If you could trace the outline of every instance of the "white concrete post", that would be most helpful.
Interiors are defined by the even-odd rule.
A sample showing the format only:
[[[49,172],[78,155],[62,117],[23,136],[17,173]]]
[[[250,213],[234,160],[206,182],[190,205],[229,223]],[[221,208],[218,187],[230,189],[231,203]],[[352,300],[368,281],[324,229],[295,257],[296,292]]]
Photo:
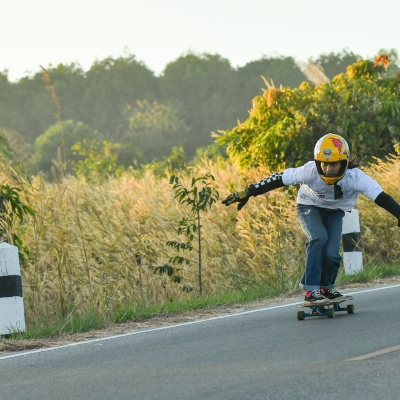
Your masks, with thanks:
[[[18,251],[17,247],[4,242],[0,244],[0,335],[7,335],[12,333],[25,331],[24,306],[23,307],[22,287]]]
[[[363,264],[361,242],[359,215],[359,211],[353,208],[351,212],[345,212],[345,215],[343,219],[342,238],[343,254],[343,262],[346,274],[351,275],[355,274],[363,269]]]

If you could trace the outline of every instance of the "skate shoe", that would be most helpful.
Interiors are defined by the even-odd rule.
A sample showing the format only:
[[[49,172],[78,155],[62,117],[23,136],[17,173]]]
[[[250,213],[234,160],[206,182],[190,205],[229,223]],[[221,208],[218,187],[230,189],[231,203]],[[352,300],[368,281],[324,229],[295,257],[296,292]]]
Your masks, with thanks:
[[[321,289],[321,295],[332,301],[333,300],[337,300],[352,299],[352,297],[350,296],[343,295],[334,288],[330,288],[332,289]]]
[[[320,305],[326,304],[330,302],[330,300],[320,294],[320,289],[316,289],[310,292],[312,293],[308,296],[306,295],[304,299],[305,304],[306,303],[310,303]]]

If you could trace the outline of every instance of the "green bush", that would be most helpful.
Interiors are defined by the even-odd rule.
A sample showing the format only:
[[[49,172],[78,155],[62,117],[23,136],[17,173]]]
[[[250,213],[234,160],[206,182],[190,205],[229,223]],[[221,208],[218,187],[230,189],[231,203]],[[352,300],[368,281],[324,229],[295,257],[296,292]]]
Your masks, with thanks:
[[[72,160],[78,161],[78,156],[73,154],[72,147],[75,143],[83,140],[84,139],[95,139],[99,141],[103,141],[103,135],[96,130],[82,122],[74,122],[72,119],[67,121],[63,122],[63,129],[61,128],[61,124],[58,122],[46,130],[46,132],[41,135],[36,139],[34,147],[36,153],[37,165],[36,165],[39,170],[46,172],[50,171],[59,149],[63,152],[63,140],[64,142],[67,165]]]
[[[386,77],[387,57],[381,56],[374,61],[361,60],[347,68],[347,72],[337,75],[332,81],[314,86],[306,82],[302,83],[297,89],[271,87],[261,96],[255,97],[249,118],[218,138],[219,143],[228,146],[228,155],[242,166],[267,165],[271,168],[282,168],[288,166],[298,166],[313,158],[313,149],[317,140],[322,136],[330,132],[342,135],[349,143],[351,150],[362,161],[368,162],[375,157],[381,158],[394,152],[393,141],[400,139],[400,97],[400,76]]]

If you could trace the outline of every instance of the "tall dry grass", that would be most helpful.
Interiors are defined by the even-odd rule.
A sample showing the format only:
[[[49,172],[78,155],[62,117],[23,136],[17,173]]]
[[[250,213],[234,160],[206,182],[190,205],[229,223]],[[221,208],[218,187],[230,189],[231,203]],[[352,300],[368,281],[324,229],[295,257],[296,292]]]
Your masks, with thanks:
[[[40,176],[33,178],[30,191],[25,191],[30,206],[36,210],[35,218],[27,214],[22,224],[15,222],[15,229],[31,253],[29,257],[22,257],[22,274],[27,323],[32,324],[93,310],[102,315],[127,305],[158,304],[172,300],[198,295],[197,291],[185,293],[167,277],[154,274],[151,267],[166,263],[174,250],[166,246],[167,240],[177,240],[177,221],[190,212],[176,201],[168,178],[156,178],[149,172],[141,179],[127,173],[97,186],[73,177],[49,183]],[[297,286],[304,260],[304,239],[295,214],[295,188],[274,190],[267,195],[254,198],[238,213],[235,206],[225,207],[219,202],[203,217],[203,293],[210,295],[229,290],[245,290],[252,285],[266,285],[285,291]],[[365,262],[398,262],[400,232],[393,217],[370,201],[360,198],[360,210]],[[244,177],[233,165],[204,160],[194,168],[196,177],[210,171],[215,177],[214,186],[223,198],[232,190],[239,189],[270,174],[267,169],[249,170]],[[400,156],[384,162],[379,161],[367,171],[381,184],[386,191],[400,201]],[[190,265],[182,267],[182,283],[197,288],[197,254],[192,250]],[[190,187],[190,176],[179,175],[184,186]]]
[[[399,263],[400,259],[400,230],[397,226],[397,222],[393,216],[383,209],[361,195],[359,201],[359,206],[363,248],[363,255],[366,263],[374,263],[378,264],[385,263]],[[395,157],[393,156],[384,161],[377,159],[365,172],[378,181],[384,191],[394,197],[397,202],[400,202],[400,189],[399,185],[400,179],[400,156]]]

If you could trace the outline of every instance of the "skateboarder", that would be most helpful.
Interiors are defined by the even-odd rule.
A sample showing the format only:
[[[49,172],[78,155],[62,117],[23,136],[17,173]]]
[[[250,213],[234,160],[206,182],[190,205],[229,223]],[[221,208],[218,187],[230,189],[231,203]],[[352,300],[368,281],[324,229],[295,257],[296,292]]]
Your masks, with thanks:
[[[306,250],[305,271],[300,284],[306,291],[304,300],[308,303],[325,305],[332,300],[339,300],[345,297],[335,289],[335,283],[342,258],[339,253],[342,230],[342,220],[346,211],[350,211],[356,206],[358,195],[363,194],[397,218],[400,228],[400,206],[390,195],[386,194],[378,183],[358,168],[354,162],[350,162],[350,151],[346,140],[339,135],[330,133],[317,140],[314,151],[314,161],[310,161],[298,168],[289,168],[281,172],[275,173],[248,187],[242,191],[232,193],[221,202],[227,206],[237,202],[237,210],[242,209],[251,196],[257,196],[287,185],[301,184],[296,201],[296,209],[299,222],[306,237]]]

